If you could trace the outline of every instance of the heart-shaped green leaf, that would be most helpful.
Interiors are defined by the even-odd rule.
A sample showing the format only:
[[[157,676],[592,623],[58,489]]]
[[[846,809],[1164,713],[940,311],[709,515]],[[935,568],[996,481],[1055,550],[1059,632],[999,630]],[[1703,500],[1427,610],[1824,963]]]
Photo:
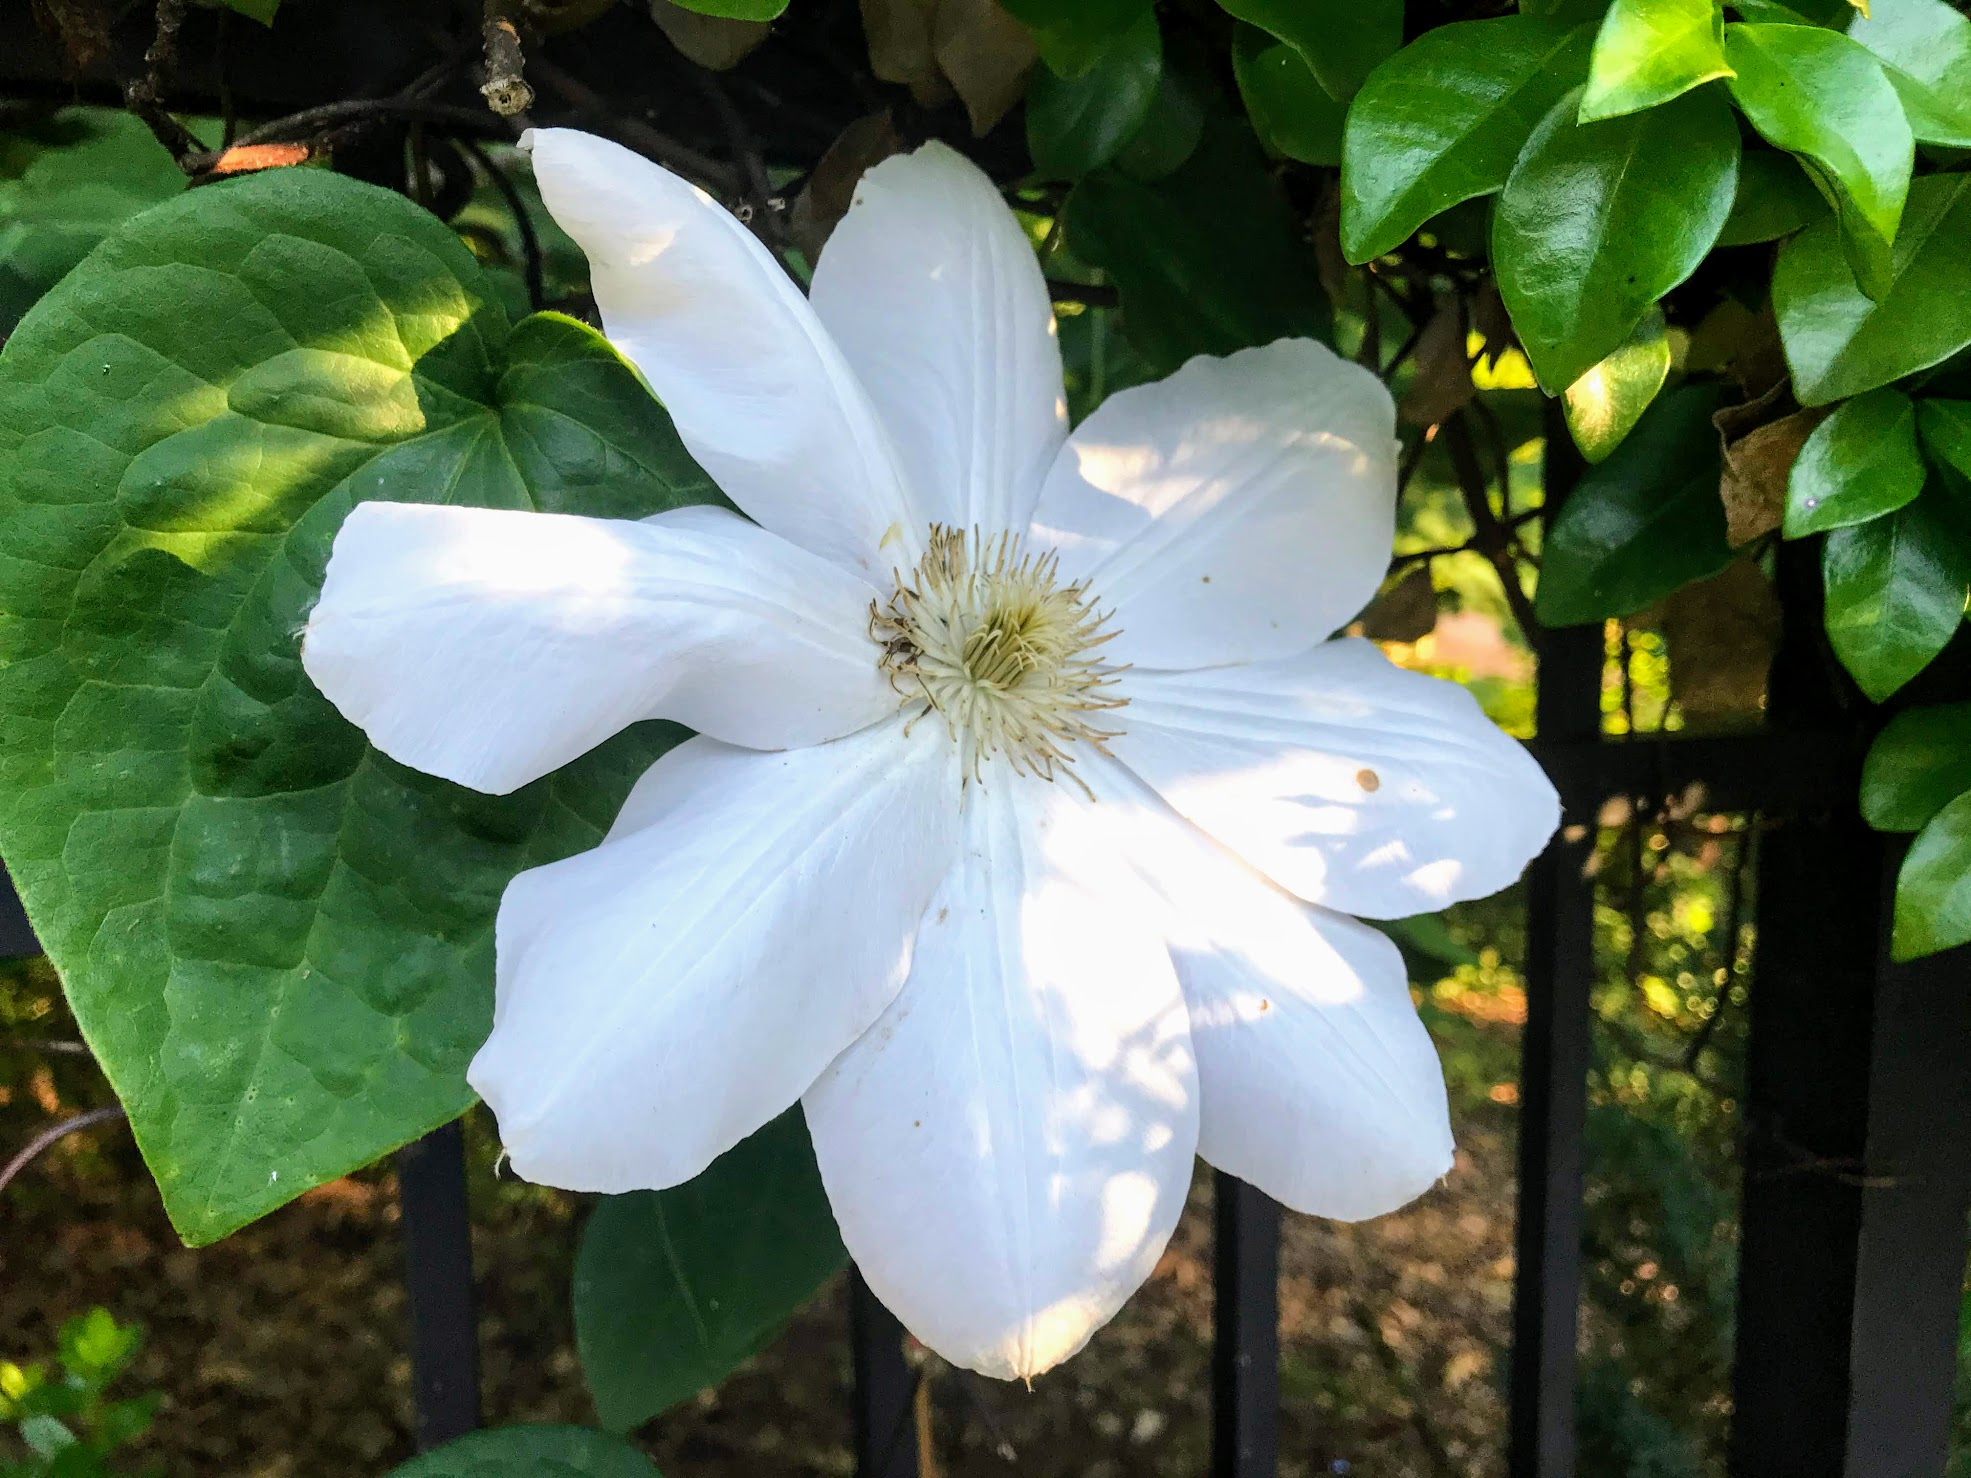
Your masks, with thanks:
[[[1885,387],[1846,402],[1816,428],[1803,447],[1790,472],[1784,521],[1784,537],[1794,538],[1864,522],[1908,505],[1922,491],[1927,472],[1917,443],[1915,407],[1906,395]]]
[[[1776,146],[1800,157],[1835,206],[1851,269],[1865,293],[1878,299],[1889,289],[1893,245],[1905,205],[1914,159],[1914,142],[1898,96],[1875,59],[1864,47],[1835,32],[1812,26],[1736,24],[1726,29],[1726,54],[1736,74],[1730,84],[1734,98],[1758,132]]]
[[[584,1230],[574,1272],[573,1311],[584,1374],[604,1427],[626,1432],[720,1379],[766,1344],[846,1259],[801,1114],[797,1107],[750,1136],[688,1184],[668,1190],[607,1197],[597,1205]]]
[[[1870,825],[1880,830],[1909,832],[1919,829],[1962,792],[1971,791],[1971,702],[1914,708],[1895,715],[1873,742],[1865,763],[1861,788],[1861,811]]]
[[[1893,929],[1893,954],[1897,960],[1909,960],[1971,942],[1971,790],[1942,808],[1919,832],[1899,871]]]
[[[1943,0],[1871,0],[1867,15],[1855,15],[1846,33],[1873,53],[1883,64],[1887,77],[1901,99],[1911,130],[1919,143],[1971,149],[1971,20]]]
[[[1579,107],[1582,122],[1614,117],[1659,105],[1711,80],[1732,75],[1723,51],[1723,17],[1717,0],[1614,0],[1598,31],[1591,60],[1589,79]]]
[[[1402,0],[1219,0],[1223,9],[1289,46],[1300,56],[1332,98],[1345,105],[1358,93],[1368,75],[1401,46],[1404,17]]]
[[[1067,79],[1040,68],[1032,79],[1027,97],[1026,118],[1029,150],[1038,171],[1049,178],[1074,180],[1111,161],[1120,153],[1147,120],[1163,74],[1163,45],[1155,12],[1146,10],[1085,74]]]
[[[406,770],[376,755],[303,676],[297,640],[343,515],[361,498],[445,501],[635,517],[715,495],[633,373],[591,329],[547,315],[511,328],[479,266],[446,226],[397,196],[318,170],[283,170],[211,186],[148,211],[110,238],[27,316],[0,356],[0,731],[0,849],[185,1239],[205,1243],[453,1117],[471,1101],[462,1070],[491,1024],[493,910],[511,874],[596,843],[632,782],[680,731],[644,725],[514,796],[486,798]]]
[[[1825,624],[1834,651],[1868,697],[1881,703],[1921,672],[1951,639],[1963,618],[1967,598],[1966,563],[1952,532],[1920,499],[1889,515],[1829,532],[1822,557],[1826,597]]]
[[[1587,473],[1562,505],[1545,540],[1535,610],[1542,623],[1552,626],[1581,624],[1634,613],[1686,584],[1717,573],[1732,561],[1719,485],[1723,455],[1710,418],[1720,403],[1720,393],[1710,385],[1686,385],[1656,401],[1610,458]]]
[[[1861,293],[1846,263],[1836,222],[1828,219],[1803,230],[1783,246],[1773,283],[1773,300],[1796,394],[1803,404],[1818,405],[1857,395],[1940,362],[1971,343],[1971,179],[1971,175],[1937,175],[1914,181],[1891,262],[1889,286],[1877,301]]]
[[[1589,26],[1568,27],[1528,16],[1512,15],[1433,28],[1375,69],[1350,105],[1344,136],[1340,235],[1346,260],[1359,265],[1394,249],[1428,220],[1460,202],[1500,190],[1532,130],[1584,73],[1594,33]]]
[[[476,1432],[417,1457],[393,1470],[387,1478],[662,1478],[648,1457],[619,1437],[585,1428],[566,1426],[517,1426]]]
[[[1710,87],[1640,113],[1594,123],[1577,122],[1578,93],[1556,104],[1529,139],[1503,190],[1494,217],[1492,247],[1499,288],[1537,377],[1552,394],[1565,389],[1624,342],[1651,305],[1693,272],[1714,244],[1733,204],[1740,144],[1737,128],[1722,92]]]

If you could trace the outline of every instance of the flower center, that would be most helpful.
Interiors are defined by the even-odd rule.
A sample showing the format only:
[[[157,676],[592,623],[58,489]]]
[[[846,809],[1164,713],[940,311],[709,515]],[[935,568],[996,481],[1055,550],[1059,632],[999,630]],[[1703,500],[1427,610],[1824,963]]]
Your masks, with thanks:
[[[1096,652],[1117,633],[1104,629],[1111,614],[1097,609],[1084,583],[1060,584],[1056,553],[1033,554],[1019,537],[1004,533],[990,537],[933,524],[924,558],[908,576],[900,576],[887,606],[872,605],[871,634],[882,647],[881,665],[906,705],[936,710],[963,751],[967,781],[981,779],[984,761],[1002,753],[1017,771],[1054,779],[1057,766],[1072,766],[1076,740],[1100,747],[1119,732],[1096,727],[1091,716],[1127,705],[1113,690],[1119,668],[1103,663]]]

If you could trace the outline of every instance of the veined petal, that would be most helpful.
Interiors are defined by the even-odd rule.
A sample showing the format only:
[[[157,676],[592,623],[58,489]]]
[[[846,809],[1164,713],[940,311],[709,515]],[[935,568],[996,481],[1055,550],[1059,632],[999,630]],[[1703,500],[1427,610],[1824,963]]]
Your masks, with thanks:
[[[866,629],[873,589],[839,567],[721,509],[688,507],[639,522],[448,506],[371,502],[356,506],[337,535],[321,597],[303,634],[303,664],[311,679],[385,754],[414,768],[493,794],[507,793],[567,763],[634,721],[662,716],[751,748],[811,745],[862,728],[896,709]]]
[[[1298,1211],[1354,1221],[1392,1211],[1425,1191],[1450,1169],[1454,1149],[1438,1055],[1412,1003],[1401,955],[1385,936],[1358,921],[1296,899],[1270,883],[1174,813],[1116,761],[1097,755],[1088,770],[1125,854],[1160,899],[1164,934],[1184,990],[1200,1081],[1200,1156]]]
[[[864,391],[794,283],[746,228],[702,190],[616,143],[571,129],[535,129],[525,136],[545,206],[590,259],[593,289],[608,338],[642,373],[667,408],[687,448],[731,499],[765,527],[872,580],[916,562],[923,519],[908,501],[888,439]]]
[[[1179,987],[1138,884],[1123,875],[1092,808],[1071,787],[1002,775],[969,794],[963,851],[922,920],[909,981],[885,1015],[818,1080],[803,1099],[823,1177],[846,1243],[872,1288],[917,1337],[950,1361],[999,1378],[1030,1378],[1076,1352],[1149,1274],[1176,1224],[1190,1179],[1197,1132],[1196,1084]]]
[[[1150,667],[1190,668],[1290,655],[1327,636],[1356,614],[1374,594],[1388,563],[1396,500],[1396,443],[1393,403],[1379,379],[1311,340],[1287,339],[1222,358],[1196,357],[1162,382],[1111,395],[1070,437],[1049,475],[1033,518],[1034,543],[1059,548],[1064,573],[1087,578],[1100,602],[1116,611],[1113,659]]]
[[[1111,742],[1114,752],[1179,812],[1275,881],[1310,902],[1368,917],[1403,917],[1492,893],[1514,881],[1558,825],[1559,804],[1554,788],[1525,748],[1491,724],[1470,694],[1455,684],[1402,671],[1365,640],[1332,641],[1289,659],[1187,673],[1134,672],[1121,737]]]
[[[958,846],[959,790],[949,743],[927,725],[911,736],[892,722],[816,748],[763,755],[695,737],[663,757],[638,784],[608,840],[591,851],[517,876],[498,911],[495,1029],[469,1068],[468,1081],[494,1110],[511,1165],[524,1179],[568,1189],[611,1193],[679,1184],[796,1101],[831,1060],[884,1012],[907,974],[913,932]]]
[[[943,144],[933,143],[875,166],[858,185],[852,206],[821,254],[811,289],[812,306],[871,396],[890,431],[917,500],[930,519],[962,529],[1022,531],[1067,428],[1061,359],[1050,295],[1031,244],[989,178],[975,165]]]

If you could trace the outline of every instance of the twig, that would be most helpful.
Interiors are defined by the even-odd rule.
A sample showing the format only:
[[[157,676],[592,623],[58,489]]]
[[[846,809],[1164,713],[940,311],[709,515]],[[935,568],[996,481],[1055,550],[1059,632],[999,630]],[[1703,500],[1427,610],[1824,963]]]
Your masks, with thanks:
[[[1120,306],[1120,293],[1112,284],[1079,284],[1049,277],[1046,282],[1052,301],[1080,303],[1093,308],[1114,308]]]
[[[776,256],[780,261],[791,243],[780,202],[773,191],[764,160],[756,139],[715,74],[703,68],[693,67],[690,72],[726,134],[744,180],[746,202],[753,209],[740,215]]]
[[[503,198],[515,222],[523,253],[523,273],[531,310],[541,312],[544,300],[544,264],[539,238],[521,195],[511,180],[477,141],[462,139],[458,143],[489,178]]]
[[[72,1133],[108,1121],[125,1117],[125,1111],[119,1106],[111,1106],[87,1111],[49,1127],[38,1134],[0,1170],[0,1192],[4,1192],[9,1183],[36,1158],[50,1147]]]
[[[479,90],[491,111],[503,118],[511,118],[526,111],[534,101],[534,92],[523,76],[526,63],[520,34],[512,16],[513,0],[487,0],[482,27],[485,80]]]
[[[1441,428],[1475,530],[1474,543],[1493,565],[1512,613],[1529,639],[1539,629],[1533,608],[1521,585],[1510,531],[1494,512],[1489,501],[1486,475],[1479,463],[1472,437],[1467,411],[1462,410]]]
[[[145,55],[142,75],[126,81],[122,87],[126,108],[143,122],[183,171],[193,172],[190,161],[205,154],[204,145],[168,112],[162,102],[165,76],[170,72],[175,53],[177,35],[184,19],[187,0],[157,0],[154,38]]]
[[[88,1046],[80,1041],[61,1039],[43,1039],[24,1037],[0,1039],[0,1050],[36,1052],[43,1052],[66,1055],[91,1056]]]
[[[604,98],[565,70],[538,56],[530,64],[535,77],[560,96],[586,120],[611,133],[628,146],[720,195],[731,196],[739,188],[739,177],[732,168],[668,136],[640,120],[620,114]]]

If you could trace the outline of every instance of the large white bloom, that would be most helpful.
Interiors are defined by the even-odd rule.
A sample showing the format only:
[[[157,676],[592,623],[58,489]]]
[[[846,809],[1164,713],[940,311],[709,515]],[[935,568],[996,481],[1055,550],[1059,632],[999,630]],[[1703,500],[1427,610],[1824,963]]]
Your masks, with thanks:
[[[1155,1265],[1183,1206],[1196,1154],[1304,1212],[1358,1219],[1397,1208],[1444,1174],[1453,1154],[1441,1074],[1394,947],[1356,919],[1428,911],[1508,884],[1554,829],[1557,800],[1541,772],[1457,687],[1400,671],[1361,640],[1322,641],[1372,596],[1389,555],[1394,503],[1393,407],[1378,380],[1307,340],[1192,361],[1162,383],[1116,394],[1070,435],[1050,298],[1028,241],[983,174],[935,144],[870,172],[803,298],[748,232],[697,188],[607,141],[556,129],[531,135],[547,207],[587,252],[607,333],[661,396],[688,448],[753,522],[705,508],[628,522],[402,503],[363,503],[343,526],[303,647],[308,674],[383,752],[413,767],[495,794],[542,777],[635,720],[663,716],[699,730],[645,774],[599,848],[516,877],[498,912],[496,1026],[470,1070],[521,1176],[588,1192],[671,1187],[799,1101],[845,1241],[874,1289],[920,1338],[954,1362],[997,1376],[1033,1376],[1082,1347]]]

